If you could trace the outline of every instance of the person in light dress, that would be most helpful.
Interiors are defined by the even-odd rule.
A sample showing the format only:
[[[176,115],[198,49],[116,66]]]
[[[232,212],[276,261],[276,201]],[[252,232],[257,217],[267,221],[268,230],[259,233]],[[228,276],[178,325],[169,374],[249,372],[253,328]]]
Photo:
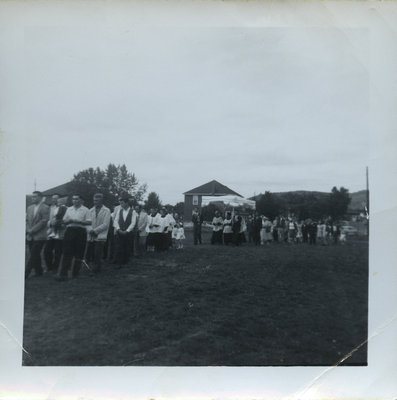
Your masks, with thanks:
[[[172,234],[172,238],[174,243],[174,247],[178,250],[183,249],[183,241],[185,238],[183,223],[183,221],[181,217],[176,213],[175,212],[174,217],[175,223],[173,227]]]

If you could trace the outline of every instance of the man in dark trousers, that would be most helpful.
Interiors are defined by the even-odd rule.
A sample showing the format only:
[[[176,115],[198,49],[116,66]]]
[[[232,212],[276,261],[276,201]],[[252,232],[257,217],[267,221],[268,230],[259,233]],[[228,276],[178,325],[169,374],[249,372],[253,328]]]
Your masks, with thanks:
[[[47,271],[57,272],[59,267],[62,254],[62,244],[65,231],[65,227],[63,226],[62,221],[67,209],[65,205],[59,203],[59,194],[54,194],[51,199],[52,203],[49,209],[49,218],[47,234],[47,240],[44,249],[44,257],[47,267]]]
[[[109,209],[103,205],[103,199],[104,197],[102,193],[96,193],[93,198],[94,205],[90,210],[90,215],[91,225],[88,231],[88,242],[86,254],[87,261],[93,263],[93,272],[96,273],[100,272],[102,268],[102,260],[104,256],[104,249],[108,233],[111,217]]]
[[[86,227],[91,224],[90,216],[88,208],[82,205],[83,200],[80,194],[76,193],[72,195],[72,206],[67,208],[65,215],[63,217],[63,222],[66,226],[63,242],[63,257],[59,273],[55,279],[59,281],[66,281],[68,278],[68,271],[72,268],[72,277],[76,279],[79,274],[81,269],[84,256],[87,238],[87,231]]]
[[[132,233],[135,227],[137,220],[137,213],[129,206],[128,197],[120,197],[120,207],[117,211],[114,219],[115,241],[115,263],[117,264],[117,268],[120,268],[128,263],[131,255],[132,238]]]
[[[193,210],[192,220],[193,224],[194,244],[194,245],[201,244],[202,244],[201,232],[202,222],[202,217],[200,213],[198,207]]]
[[[43,269],[41,263],[41,252],[47,238],[47,225],[49,218],[49,207],[43,202],[43,198],[41,192],[35,191],[32,195],[32,200],[33,204],[28,207],[26,217],[26,238],[29,246],[30,254],[25,271],[25,278],[28,278],[33,268],[35,271],[35,276],[43,276]]]

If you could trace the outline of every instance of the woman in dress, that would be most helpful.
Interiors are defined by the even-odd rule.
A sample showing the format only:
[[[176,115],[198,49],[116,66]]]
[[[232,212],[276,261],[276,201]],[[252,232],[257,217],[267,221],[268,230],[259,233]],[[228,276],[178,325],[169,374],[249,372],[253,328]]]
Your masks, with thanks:
[[[273,237],[272,232],[272,224],[268,218],[264,216],[262,216],[262,220],[261,239],[261,245],[268,244],[272,241]]]
[[[324,221],[322,220],[317,226],[317,238],[321,243],[322,245],[326,245],[326,225]]]
[[[304,223],[305,222],[301,221],[295,225],[297,226],[296,241],[298,243],[302,243],[303,236],[302,229]]]

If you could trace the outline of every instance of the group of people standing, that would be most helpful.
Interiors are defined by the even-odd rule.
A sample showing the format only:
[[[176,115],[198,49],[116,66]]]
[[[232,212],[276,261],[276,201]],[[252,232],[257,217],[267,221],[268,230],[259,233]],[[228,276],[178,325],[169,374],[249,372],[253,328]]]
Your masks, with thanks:
[[[98,193],[93,196],[93,206],[90,210],[84,206],[82,197],[77,193],[72,196],[72,206],[68,207],[60,203],[58,194],[52,195],[50,207],[45,203],[41,192],[35,191],[32,196],[32,204],[28,207],[26,217],[26,237],[30,252],[25,271],[26,278],[35,270],[36,277],[43,275],[42,254],[48,271],[57,272],[56,280],[66,280],[71,269],[73,277],[77,277],[84,264],[93,274],[101,271],[104,258],[119,268],[128,263],[132,255],[139,256],[147,252],[162,252],[171,248],[182,249],[185,236],[183,220],[178,214],[164,208],[158,210],[153,208],[147,213],[141,205],[134,206],[134,199],[124,194],[119,199],[119,203],[112,211],[103,204],[103,194]],[[278,216],[272,221],[265,216],[255,214],[245,217],[235,212],[226,211],[224,217],[216,210],[212,222],[211,244],[238,245],[247,242],[252,242],[256,245],[263,245],[275,242],[322,244],[346,242],[346,234],[337,223],[328,218],[317,222],[310,219],[300,222],[294,217]],[[202,244],[201,229],[203,222],[199,209],[195,208],[192,215],[194,245]]]
[[[253,241],[256,245],[260,245],[268,244],[272,242],[305,243],[313,245],[320,243],[324,245],[331,243],[346,242],[346,234],[341,228],[338,222],[333,221],[329,218],[321,220],[317,222],[311,219],[307,219],[303,221],[299,221],[293,216],[288,217],[278,216],[272,221],[265,216],[259,216],[255,214],[249,217],[247,222],[249,237],[249,242]]]
[[[262,215],[255,214],[244,217],[234,212],[227,211],[224,218],[221,216],[219,211],[215,211],[215,215],[212,221],[212,233],[211,244],[239,245],[245,242],[251,242],[257,245],[264,245],[273,242],[300,243],[307,243],[313,245],[320,243],[324,245],[331,243],[346,242],[346,233],[341,230],[340,225],[330,219],[325,219],[317,222],[310,219],[303,221],[299,221],[294,217],[289,217],[279,216],[272,220]],[[197,209],[193,215],[194,230],[197,231],[197,220],[201,220]],[[248,234],[248,240],[245,238]]]
[[[48,271],[57,272],[56,279],[62,281],[67,280],[69,270],[72,270],[72,277],[77,277],[84,264],[93,274],[101,271],[104,257],[120,268],[128,263],[132,255],[139,256],[147,252],[164,251],[172,247],[179,249],[183,248],[184,231],[183,222],[179,215],[163,208],[161,210],[151,209],[148,215],[141,205],[132,206],[133,199],[127,195],[119,197],[119,204],[114,208],[113,212],[103,204],[103,194],[98,193],[93,196],[93,206],[90,210],[84,206],[82,197],[78,194],[72,195],[72,206],[67,207],[59,202],[59,195],[53,195],[51,199],[51,206],[46,205],[41,192],[35,191],[32,196],[32,204],[28,207],[26,217],[26,237],[29,249],[29,255],[25,271],[25,279],[35,270],[35,276],[43,276],[43,271],[41,255],[43,249],[43,257]]]
[[[213,230],[211,240],[211,244],[222,244],[229,245],[233,244],[237,246],[246,241],[245,233],[247,230],[247,226],[244,218],[240,215],[227,211],[224,219],[218,210],[216,210],[212,223]],[[202,244],[201,232],[201,228],[203,221],[202,217],[198,208],[194,208],[192,217],[193,227],[193,237],[194,245]]]

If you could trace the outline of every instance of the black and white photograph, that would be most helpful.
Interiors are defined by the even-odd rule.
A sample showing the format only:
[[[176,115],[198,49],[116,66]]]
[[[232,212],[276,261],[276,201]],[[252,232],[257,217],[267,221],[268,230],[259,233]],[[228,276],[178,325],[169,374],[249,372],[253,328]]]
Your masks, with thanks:
[[[392,237],[382,237],[380,223],[393,224],[396,214],[383,214],[395,201],[390,194],[395,184],[383,188],[382,170],[395,177],[391,142],[380,138],[381,128],[395,141],[391,127],[375,124],[389,111],[381,110],[382,66],[388,85],[397,85],[390,66],[374,44],[391,38],[363,2],[354,10],[343,1],[333,12],[309,2],[133,2],[58,2],[60,10],[42,1],[26,6],[33,14],[21,16],[22,2],[15,1],[3,9],[19,24],[5,26],[1,49],[6,92],[14,94],[1,112],[5,131],[1,146],[13,150],[2,158],[4,166],[20,162],[21,168],[5,181],[19,186],[12,194],[19,207],[1,210],[18,232],[6,241],[18,254],[11,263],[19,294],[20,334],[3,325],[9,339],[19,345],[16,367],[40,377],[28,391],[51,384],[53,367],[122,367],[124,376],[151,371],[139,367],[184,367],[175,371],[214,371],[247,374],[276,374],[299,367],[309,377],[299,381],[297,372],[288,394],[276,378],[266,393],[276,398],[304,389],[299,398],[314,398],[332,393],[321,391],[321,376],[334,373],[340,377],[370,375],[372,339],[396,323],[387,308],[371,323],[371,313],[378,310],[372,291],[383,292],[370,281],[387,269],[391,260],[377,264],[392,246]],[[12,204],[6,186],[2,185],[2,204]],[[52,398],[60,398],[68,389],[66,380]],[[77,391],[70,398],[95,398]],[[266,392],[245,392],[241,386],[242,398]],[[177,377],[162,385],[177,384]],[[391,308],[395,297],[385,301]],[[231,396],[218,391],[218,398]],[[389,383],[385,391],[396,387]]]

